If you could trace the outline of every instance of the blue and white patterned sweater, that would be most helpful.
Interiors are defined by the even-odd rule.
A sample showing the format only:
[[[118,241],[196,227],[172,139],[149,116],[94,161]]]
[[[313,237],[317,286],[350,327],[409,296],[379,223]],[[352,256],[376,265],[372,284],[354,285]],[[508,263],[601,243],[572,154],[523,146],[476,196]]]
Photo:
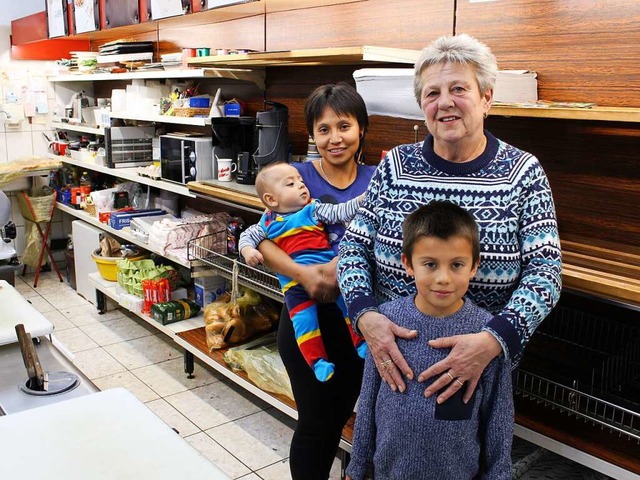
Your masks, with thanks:
[[[364,312],[376,309],[380,303],[416,293],[412,277],[408,276],[401,263],[403,219],[419,207],[433,200],[449,200],[468,210],[478,222],[480,234],[481,256],[478,272],[470,284],[468,295],[476,304],[494,315],[485,328],[499,340],[505,355],[516,367],[524,347],[537,326],[557,303],[561,289],[561,253],[553,198],[545,173],[535,157],[500,140],[485,131],[488,140],[485,152],[472,162],[455,163],[444,160],[433,151],[433,137],[429,135],[423,142],[398,146],[391,150],[378,167],[369,185],[365,199],[357,216],[350,224],[340,245],[338,269],[339,284],[346,301],[351,319],[357,321]]]

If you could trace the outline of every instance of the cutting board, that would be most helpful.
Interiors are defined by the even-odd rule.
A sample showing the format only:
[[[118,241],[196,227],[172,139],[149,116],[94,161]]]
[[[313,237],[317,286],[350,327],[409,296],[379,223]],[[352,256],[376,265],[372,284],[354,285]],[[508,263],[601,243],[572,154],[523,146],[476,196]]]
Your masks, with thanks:
[[[24,324],[26,331],[34,337],[52,334],[54,328],[53,324],[34,307],[12,286],[4,280],[0,280],[0,345],[17,342],[17,337],[14,326],[20,323]]]
[[[230,480],[227,476],[159,418],[132,394],[123,388],[116,388],[5,416],[0,417],[0,479],[35,478],[46,480],[88,480],[141,479],[166,480]]]

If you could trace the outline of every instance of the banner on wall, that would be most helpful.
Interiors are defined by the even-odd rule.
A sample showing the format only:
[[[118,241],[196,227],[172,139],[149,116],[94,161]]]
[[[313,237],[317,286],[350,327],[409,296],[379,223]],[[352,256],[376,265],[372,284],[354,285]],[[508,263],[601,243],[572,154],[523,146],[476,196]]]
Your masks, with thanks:
[[[78,34],[97,30],[99,25],[99,9],[98,0],[73,0],[75,31]]]
[[[206,5],[206,9],[211,9],[240,4],[245,3],[250,3],[258,0],[206,0],[207,4]]]
[[[186,14],[190,8],[190,0],[151,0],[150,4],[151,18],[154,20]]]
[[[66,0],[47,0],[45,5],[47,14],[48,34],[49,38],[61,37],[67,35]]]

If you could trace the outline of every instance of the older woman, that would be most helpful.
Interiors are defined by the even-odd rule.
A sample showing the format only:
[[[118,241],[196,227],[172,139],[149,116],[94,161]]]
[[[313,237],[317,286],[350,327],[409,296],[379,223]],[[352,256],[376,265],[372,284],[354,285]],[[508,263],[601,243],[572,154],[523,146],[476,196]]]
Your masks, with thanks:
[[[417,376],[419,383],[437,377],[426,384],[426,397],[439,393],[436,400],[440,404],[465,386],[464,401],[469,401],[485,366],[500,354],[515,367],[529,338],[558,300],[561,288],[561,256],[553,198],[544,171],[534,156],[496,138],[484,129],[484,121],[491,107],[497,68],[496,60],[488,47],[469,35],[440,37],[423,51],[415,66],[414,87],[416,98],[424,113],[430,134],[420,143],[399,146],[391,150],[376,171],[359,214],[349,226],[341,244],[338,268],[339,283],[356,328],[364,334],[382,377],[394,389],[405,390],[403,375],[411,381],[415,375],[400,354],[394,337],[412,338],[416,334],[399,328],[378,312],[378,303],[415,293],[414,281],[403,271],[401,259],[401,226],[404,218],[418,207],[433,200],[450,200],[468,210],[479,224],[481,249],[480,267],[469,288],[469,298],[494,314],[481,333],[436,339],[421,339],[435,348],[452,348],[448,356]]]

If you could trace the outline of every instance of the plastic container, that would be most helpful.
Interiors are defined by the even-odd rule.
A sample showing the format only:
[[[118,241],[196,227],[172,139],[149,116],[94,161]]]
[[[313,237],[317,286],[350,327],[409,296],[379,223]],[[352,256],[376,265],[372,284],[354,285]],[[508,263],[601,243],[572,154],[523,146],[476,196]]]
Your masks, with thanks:
[[[95,262],[102,277],[106,280],[115,282],[117,279],[117,261],[122,260],[124,257],[104,257],[100,255],[101,248],[97,248],[92,254],[92,258]],[[143,260],[147,255],[142,254],[134,257],[126,257],[132,261]]]
[[[196,108],[206,108],[210,107],[211,98],[207,97],[192,97],[190,98],[189,99],[189,107]]]

